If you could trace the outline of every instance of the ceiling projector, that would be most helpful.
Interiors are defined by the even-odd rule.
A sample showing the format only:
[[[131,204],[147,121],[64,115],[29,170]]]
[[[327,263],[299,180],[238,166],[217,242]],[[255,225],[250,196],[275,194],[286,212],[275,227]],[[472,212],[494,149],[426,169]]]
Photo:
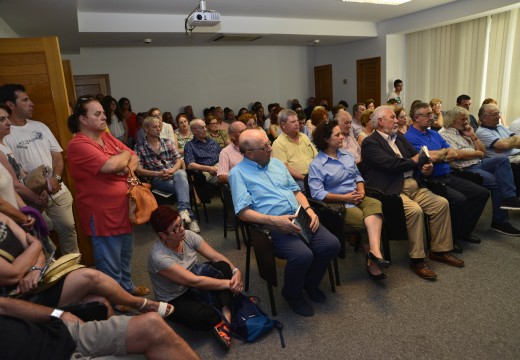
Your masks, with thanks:
[[[187,19],[187,25],[190,27],[194,27],[198,26],[202,27],[207,26],[213,26],[219,24],[221,21],[220,17],[220,13],[212,10],[208,10],[204,11],[196,11],[191,14]]]

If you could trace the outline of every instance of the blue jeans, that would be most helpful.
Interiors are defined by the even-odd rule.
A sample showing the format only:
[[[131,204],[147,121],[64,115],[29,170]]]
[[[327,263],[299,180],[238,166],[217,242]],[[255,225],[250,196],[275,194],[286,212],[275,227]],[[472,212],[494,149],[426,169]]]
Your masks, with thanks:
[[[178,202],[178,211],[187,210],[189,211],[191,217],[193,218],[193,214],[191,210],[190,200],[189,195],[189,187],[186,170],[180,169],[173,174],[173,178],[171,178],[164,180],[158,177],[153,178],[152,182],[152,186],[157,189],[168,193],[175,194]]]
[[[296,234],[286,234],[274,231],[271,232],[275,256],[287,260],[284,275],[284,289],[290,297],[296,299],[301,298],[303,288],[307,289],[311,291],[318,289],[320,283],[330,263],[338,253],[340,249],[340,245],[339,240],[324,227],[321,224],[315,233],[309,245],[305,244]]]
[[[131,278],[131,263],[133,239],[133,234],[131,233],[109,236],[96,236],[95,234],[93,217],[91,217],[92,243],[94,251],[94,257],[96,268],[100,271],[113,278],[116,282],[120,284],[122,288],[129,292],[133,290],[135,286]]]
[[[492,191],[492,210],[493,208],[492,222],[501,224],[509,221],[508,210],[499,209],[504,199],[510,197],[516,196],[516,188],[510,163],[507,156],[498,156],[490,158],[485,158],[480,162],[465,169],[465,170],[483,175],[483,182],[482,186]]]

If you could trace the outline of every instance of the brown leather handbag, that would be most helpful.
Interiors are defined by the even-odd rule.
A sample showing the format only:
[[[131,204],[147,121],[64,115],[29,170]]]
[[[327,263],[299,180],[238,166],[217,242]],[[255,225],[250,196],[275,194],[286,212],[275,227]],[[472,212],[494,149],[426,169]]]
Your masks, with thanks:
[[[150,192],[151,185],[146,183],[142,183],[135,175],[133,171],[129,169],[127,182],[129,199],[129,218],[131,223],[135,225],[143,224],[149,221],[151,214],[158,206],[157,202],[151,191]]]

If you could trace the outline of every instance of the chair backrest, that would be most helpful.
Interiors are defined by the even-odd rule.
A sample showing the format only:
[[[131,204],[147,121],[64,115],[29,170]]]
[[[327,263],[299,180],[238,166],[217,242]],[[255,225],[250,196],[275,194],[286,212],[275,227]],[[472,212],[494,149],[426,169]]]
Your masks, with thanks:
[[[234,207],[231,190],[228,184],[219,184],[219,185],[221,192],[221,199],[223,203],[224,207],[224,211],[226,211],[227,215],[227,217],[231,219],[235,216]]]
[[[261,228],[255,225],[248,224],[248,230],[249,238],[253,246],[254,250],[260,277],[269,283],[274,286],[278,286],[276,266],[276,262],[272,244],[272,240],[269,231]]]
[[[188,179],[192,184],[196,190],[198,196],[202,203],[211,203],[212,190],[214,186],[208,183],[203,173],[199,171],[187,170]]]

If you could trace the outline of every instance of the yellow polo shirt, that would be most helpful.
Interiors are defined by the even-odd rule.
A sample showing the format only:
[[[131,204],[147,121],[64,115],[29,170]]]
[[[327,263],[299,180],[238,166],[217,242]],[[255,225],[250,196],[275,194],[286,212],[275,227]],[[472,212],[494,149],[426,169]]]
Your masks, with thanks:
[[[298,133],[299,139],[298,143],[295,142],[282,132],[274,142],[272,146],[273,149],[272,156],[278,159],[300,173],[306,175],[309,171],[309,166],[312,161],[318,152],[307,136],[300,132]]]

